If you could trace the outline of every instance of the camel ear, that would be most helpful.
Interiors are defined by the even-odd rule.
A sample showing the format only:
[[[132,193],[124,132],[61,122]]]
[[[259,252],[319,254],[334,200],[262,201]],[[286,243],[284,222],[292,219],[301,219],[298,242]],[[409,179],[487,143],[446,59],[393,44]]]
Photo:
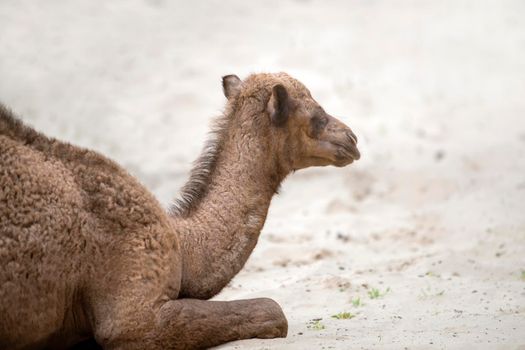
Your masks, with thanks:
[[[225,96],[228,100],[237,95],[240,91],[242,86],[242,82],[241,80],[238,76],[234,75],[227,75],[222,78],[222,82],[223,90]]]
[[[273,124],[277,126],[283,126],[287,122],[289,115],[290,98],[286,89],[282,84],[276,84],[272,89],[272,94],[267,105],[267,109]]]

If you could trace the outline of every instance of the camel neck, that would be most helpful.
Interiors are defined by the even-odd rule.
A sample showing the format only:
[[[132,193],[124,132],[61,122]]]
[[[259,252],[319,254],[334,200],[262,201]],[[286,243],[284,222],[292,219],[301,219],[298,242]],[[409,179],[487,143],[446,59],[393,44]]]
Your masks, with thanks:
[[[183,252],[183,275],[180,296],[206,299],[218,293],[242,268],[256,244],[261,230],[264,224],[271,200],[280,183],[284,178],[275,167],[275,160],[268,159],[263,145],[255,140],[244,140],[240,137],[233,137],[226,143],[218,156],[215,168],[210,172],[206,194],[187,216],[176,218],[176,228],[180,239]]]

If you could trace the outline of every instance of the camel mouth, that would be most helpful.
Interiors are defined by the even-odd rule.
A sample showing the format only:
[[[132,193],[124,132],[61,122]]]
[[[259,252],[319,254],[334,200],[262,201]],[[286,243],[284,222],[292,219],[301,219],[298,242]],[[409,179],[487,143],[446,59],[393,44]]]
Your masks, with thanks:
[[[340,167],[348,165],[355,161],[359,160],[361,156],[360,152],[357,147],[357,143],[358,141],[357,137],[350,128],[345,128],[341,130],[343,135],[339,133],[336,139],[329,141],[336,148],[335,157],[336,161],[334,165]]]
[[[350,164],[355,161],[359,160],[361,158],[361,154],[354,142],[349,143],[333,142],[332,143],[337,149],[335,156],[337,161],[336,166],[344,166]]]

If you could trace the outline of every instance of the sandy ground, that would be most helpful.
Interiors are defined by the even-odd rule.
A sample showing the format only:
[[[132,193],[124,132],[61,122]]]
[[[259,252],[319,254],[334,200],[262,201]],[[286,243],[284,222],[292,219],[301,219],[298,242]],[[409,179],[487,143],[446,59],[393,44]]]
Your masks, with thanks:
[[[298,172],[284,183],[281,195],[275,198],[257,248],[242,271],[216,299],[272,297],[281,304],[289,320],[289,337],[277,340],[252,340],[227,344],[220,349],[348,349],[370,348],[525,349],[525,20],[525,4],[521,1],[323,1],[196,2],[144,1],[47,1],[4,0],[0,1],[0,99],[36,127],[49,134],[103,152],[121,163],[141,180],[166,204],[176,195],[204,141],[210,118],[220,113],[224,103],[219,77],[230,72],[243,76],[255,71],[286,71],[303,81],[329,113],[341,117],[359,136],[363,158],[352,167],[315,169]],[[342,311],[356,316],[348,320],[330,317]]]

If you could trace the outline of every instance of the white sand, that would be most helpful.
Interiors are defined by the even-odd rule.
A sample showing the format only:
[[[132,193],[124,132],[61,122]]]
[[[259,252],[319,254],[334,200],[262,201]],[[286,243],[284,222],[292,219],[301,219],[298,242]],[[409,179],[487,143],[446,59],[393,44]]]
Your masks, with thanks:
[[[230,72],[243,76],[253,71],[287,71],[305,83],[328,112],[342,118],[359,135],[362,160],[347,168],[312,169],[295,174],[285,182],[281,195],[275,199],[259,243],[245,268],[216,299],[272,297],[281,304],[289,320],[289,337],[277,340],[252,340],[227,344],[222,349],[472,348],[508,349],[525,348],[525,126],[525,3],[521,1],[292,1],[227,2],[111,1],[1,0],[0,5],[0,99],[25,117],[26,121],[49,134],[103,152],[120,162],[138,177],[166,204],[176,195],[204,141],[210,118],[219,113],[224,103],[219,77]],[[344,310],[357,315],[351,320],[337,320],[329,317]],[[370,289],[391,290],[379,299],[368,298]],[[325,329],[308,329],[308,321],[319,317]],[[360,297],[364,305],[354,308],[350,299]]]

